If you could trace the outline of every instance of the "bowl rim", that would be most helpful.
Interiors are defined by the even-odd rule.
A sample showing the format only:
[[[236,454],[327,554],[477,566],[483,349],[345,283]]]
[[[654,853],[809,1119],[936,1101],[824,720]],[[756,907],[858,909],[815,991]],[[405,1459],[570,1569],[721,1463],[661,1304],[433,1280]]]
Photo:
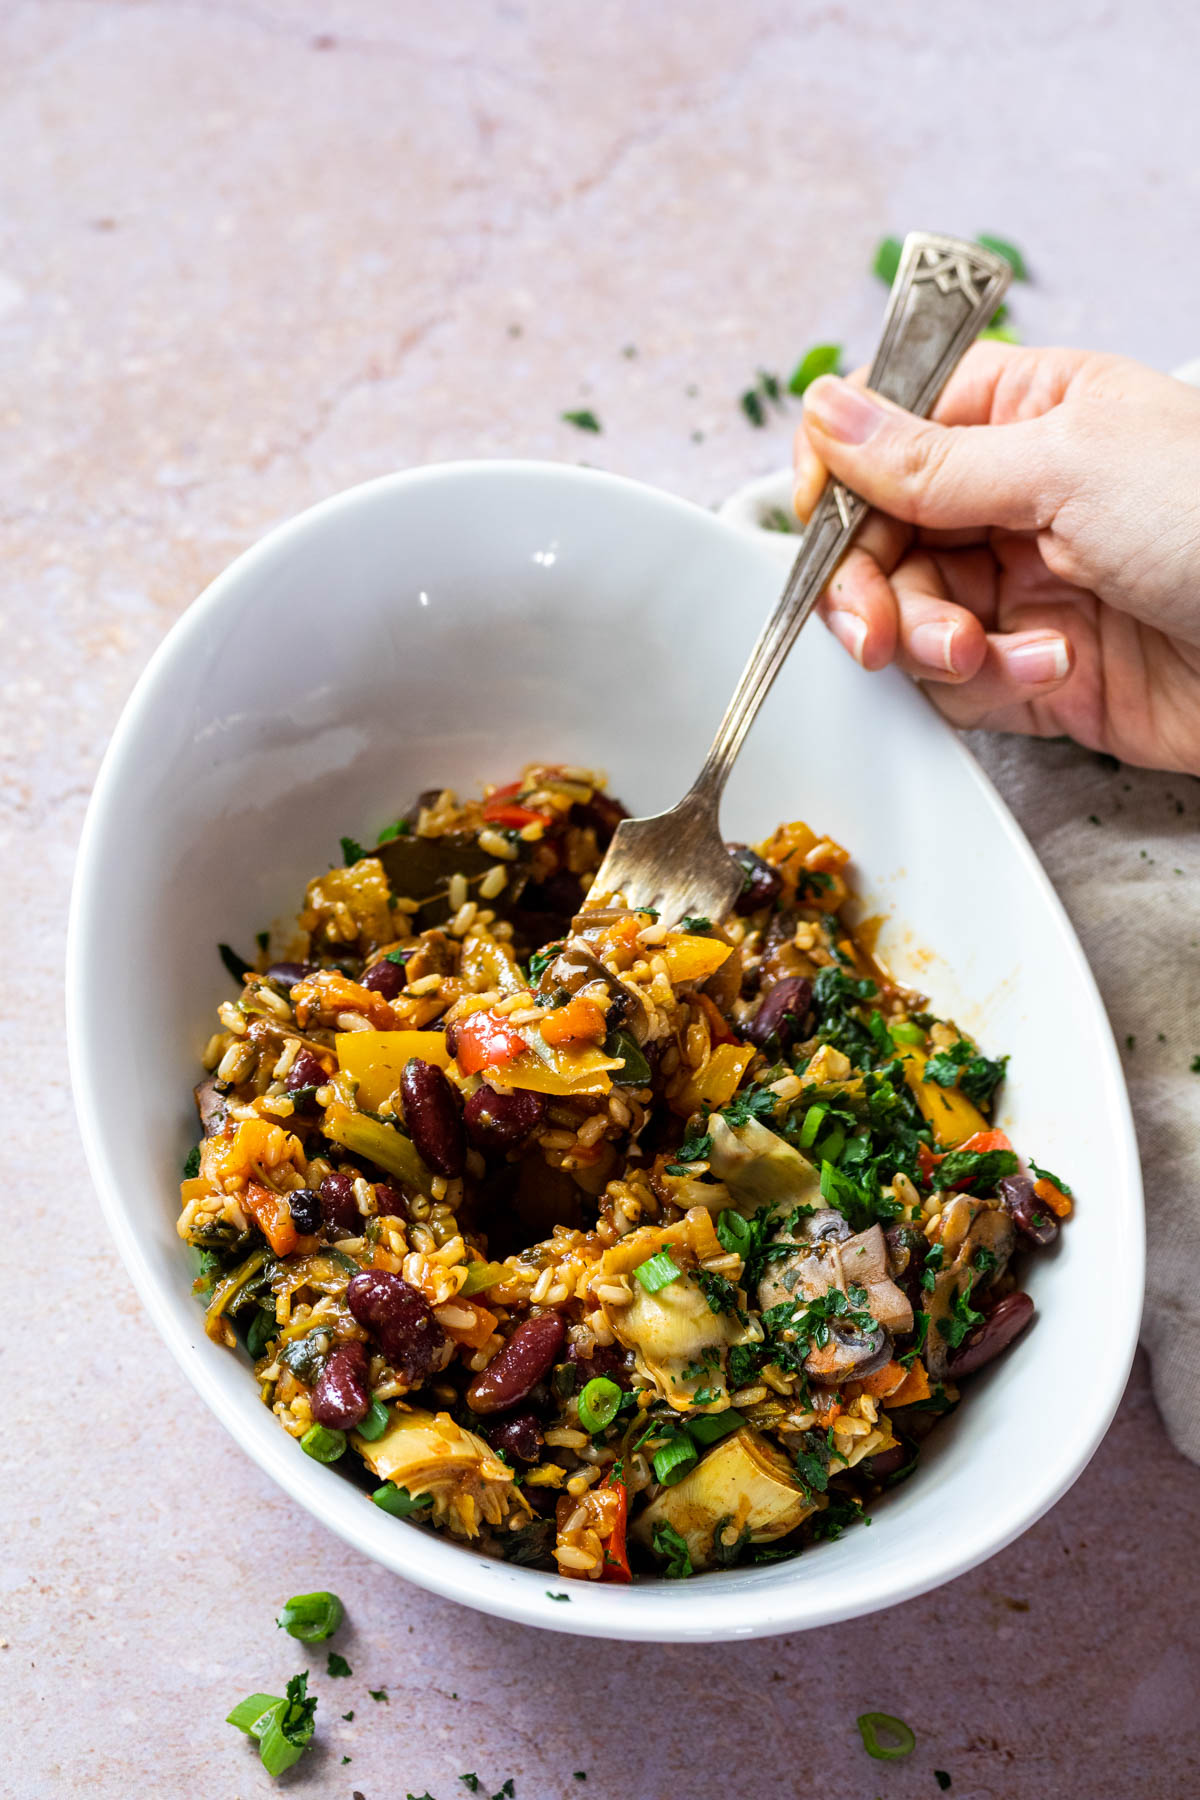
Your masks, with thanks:
[[[97,865],[147,711],[161,679],[189,655],[194,641],[272,560],[343,512],[425,485],[484,480],[547,482],[632,498],[683,517],[691,527],[737,538],[750,553],[779,568],[778,545],[757,544],[754,533],[676,495],[610,472],[536,459],[463,459],[396,471],[340,491],[273,526],[225,567],[181,613],[152,653],[121,710],[99,768],[82,829],[71,893],[65,959],[68,1058],[79,1130],[103,1216],[139,1297],[182,1371],[222,1425],[260,1468],[329,1530],[374,1562],[436,1594],[508,1620],[575,1635],[657,1642],[713,1642],[818,1627],[880,1611],[939,1587],[997,1554],[1043,1516],[1079,1477],[1105,1435],[1122,1396],[1139,1335],[1145,1263],[1143,1186],[1137,1142],[1123,1070],[1098,986],[1065,909],[1019,825],[983,769],[948,724],[945,753],[958,758],[1014,854],[1031,876],[1096,1012],[1106,1091],[1102,1096],[1120,1153],[1112,1184],[1122,1203],[1130,1306],[1109,1345],[1110,1367],[1120,1372],[1074,1452],[999,1529],[978,1529],[935,1566],[883,1580],[881,1590],[814,1607],[800,1581],[722,1594],[720,1573],[679,1584],[651,1580],[631,1588],[569,1582],[573,1607],[553,1605],[545,1572],[518,1570],[426,1532],[377,1534],[373,1508],[341,1508],[327,1478],[333,1471],[286,1454],[292,1443],[265,1418],[252,1424],[227,1409],[220,1381],[150,1263],[108,1157],[108,1131],[91,1077],[88,929],[100,912],[94,893]],[[498,1584],[491,1594],[477,1578],[481,1567],[527,1578]]]

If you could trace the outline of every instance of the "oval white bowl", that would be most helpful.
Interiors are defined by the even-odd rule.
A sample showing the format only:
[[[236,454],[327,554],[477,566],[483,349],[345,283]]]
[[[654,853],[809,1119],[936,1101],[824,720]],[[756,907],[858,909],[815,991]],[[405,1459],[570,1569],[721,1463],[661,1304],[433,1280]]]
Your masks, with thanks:
[[[214,945],[247,945],[270,919],[296,909],[307,878],[336,857],[341,832],[366,841],[422,787],[445,782],[468,792],[538,756],[608,768],[614,791],[639,813],[669,805],[691,781],[755,632],[777,597],[782,543],[747,535],[684,502],[616,477],[551,464],[448,465],[388,477],[333,498],[280,528],[233,564],[180,619],[149,664],[119,722],[88,812],[73,896],[68,963],[70,1057],[82,1137],[108,1222],[139,1292],[181,1367],[239,1444],[294,1498],[349,1543],[409,1580],[484,1611],[558,1630],[631,1639],[710,1641],[823,1625],[890,1605],[944,1582],[1000,1549],[1053,1504],[1086,1465],[1117,1406],[1135,1346],[1142,1292],[1143,1232],[1138,1156],[1121,1069],[1093,978],[1061,907],[1015,822],[957,738],[903,678],[862,675],[815,624],[800,641],[749,737],[723,807],[727,834],[753,838],[797,816],[850,846],[867,906],[888,916],[880,947],[895,971],[1013,1060],[1003,1117],[1019,1148],[1072,1180],[1080,1204],[1057,1249],[1027,1266],[1038,1321],[994,1368],[967,1384],[965,1405],[934,1434],[915,1477],[878,1506],[874,1523],[789,1562],[630,1589],[566,1581],[506,1565],[384,1515],[336,1471],[309,1460],[261,1405],[246,1361],[207,1340],[176,1225],[178,1168],[196,1133],[190,1092],[217,1003],[231,992]]]

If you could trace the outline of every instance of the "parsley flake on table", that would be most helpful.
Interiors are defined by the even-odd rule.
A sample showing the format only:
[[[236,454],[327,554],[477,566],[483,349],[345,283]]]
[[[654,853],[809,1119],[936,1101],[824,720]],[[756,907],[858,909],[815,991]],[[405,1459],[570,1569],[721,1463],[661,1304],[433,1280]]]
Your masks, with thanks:
[[[602,427],[596,415],[590,409],[580,409],[571,411],[565,411],[560,416],[563,422],[569,423],[582,430],[594,433],[602,432]]]
[[[951,1777],[947,1771],[935,1769],[933,1772],[935,1779],[940,1789],[944,1791],[951,1787]]]
[[[477,1773],[473,1772],[466,1772],[459,1775],[458,1779],[472,1792],[477,1792],[480,1786],[480,1782]]]
[[[327,1673],[330,1677],[348,1677],[352,1675],[352,1669],[348,1662],[340,1653],[330,1652],[328,1656]]]
[[[388,1694],[386,1689],[382,1688],[378,1690],[367,1690],[370,1697],[377,1702],[388,1702]]]

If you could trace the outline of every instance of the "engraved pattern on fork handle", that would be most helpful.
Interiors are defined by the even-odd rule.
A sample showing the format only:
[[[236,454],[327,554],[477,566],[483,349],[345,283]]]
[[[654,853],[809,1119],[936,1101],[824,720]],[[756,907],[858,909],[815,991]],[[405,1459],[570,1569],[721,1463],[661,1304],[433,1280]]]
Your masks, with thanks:
[[[1003,258],[975,244],[934,234],[910,233],[905,239],[868,385],[907,410],[926,417],[954,367],[996,310],[1011,280],[1011,268]],[[803,535],[803,542],[777,607],[760,634],[687,801],[697,801],[715,813],[730,770],[752,721],[810,612],[852,542],[869,508],[862,498],[831,477],[824,488]]]

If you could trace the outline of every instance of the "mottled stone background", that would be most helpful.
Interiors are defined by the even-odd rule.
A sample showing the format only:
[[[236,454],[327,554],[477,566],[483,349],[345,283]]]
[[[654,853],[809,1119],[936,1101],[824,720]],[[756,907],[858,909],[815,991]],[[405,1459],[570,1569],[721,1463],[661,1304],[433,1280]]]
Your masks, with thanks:
[[[247,1690],[276,1687],[304,1660],[271,1621],[289,1591],[331,1586],[347,1601],[349,1680],[321,1679],[320,1746],[284,1784],[310,1795],[450,1798],[470,1770],[489,1794],[511,1775],[519,1800],[814,1795],[826,1800],[935,1800],[940,1768],[961,1800],[1177,1800],[1197,1773],[1197,1473],[1161,1436],[1141,1369],[1096,1462],[1052,1515],[995,1561],[927,1599],[835,1630],[725,1649],[676,1650],[549,1638],[461,1611],[364,1565],[265,1483],[184,1385],[140,1310],[96,1213],[73,1126],[62,1042],[61,948],[72,855],[90,784],[117,711],[153,646],[208,579],[270,524],[332,491],[396,466],[467,455],[582,457],[710,503],[785,458],[789,421],[752,431],[736,402],[758,365],[781,370],[814,338],[868,348],[882,296],[866,271],[877,236],[916,224],[1015,237],[1037,277],[1015,300],[1026,336],[1128,350],[1166,368],[1197,351],[1195,73],[1200,27],[1183,4],[788,5],[779,0],[415,5],[412,0],[50,0],[0,4],[0,348],[3,844],[7,892],[3,1472],[0,1476],[0,1792],[15,1796],[253,1796],[272,1786],[222,1715]],[[903,1714],[919,1736],[906,1764],[868,1762],[853,1723],[866,1707]],[[557,416],[584,405],[601,416],[603,435],[584,439]],[[1050,1371],[1045,1404],[1069,1407],[1073,1370]]]

